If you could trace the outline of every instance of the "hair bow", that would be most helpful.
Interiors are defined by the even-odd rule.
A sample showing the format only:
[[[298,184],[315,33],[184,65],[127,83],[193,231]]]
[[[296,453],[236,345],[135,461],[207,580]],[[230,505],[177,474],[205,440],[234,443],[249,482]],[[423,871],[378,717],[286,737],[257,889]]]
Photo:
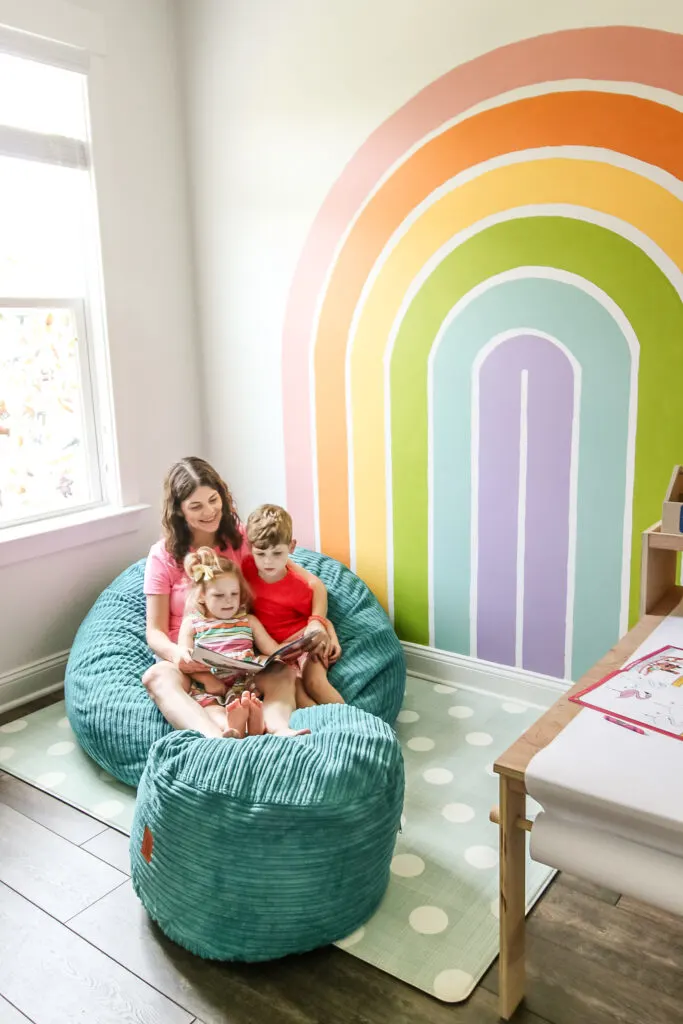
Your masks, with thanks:
[[[215,572],[213,567],[202,564],[197,564],[192,569],[192,577],[195,583],[211,581],[214,578]]]

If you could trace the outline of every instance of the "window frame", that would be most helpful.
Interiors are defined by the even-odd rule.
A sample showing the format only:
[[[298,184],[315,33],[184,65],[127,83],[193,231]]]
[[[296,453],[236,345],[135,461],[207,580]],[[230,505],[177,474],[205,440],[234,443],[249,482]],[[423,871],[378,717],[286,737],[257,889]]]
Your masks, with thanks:
[[[62,68],[81,75],[83,101],[87,132],[85,140],[37,132],[12,126],[0,125],[0,158],[4,157],[70,168],[87,174],[82,201],[87,207],[84,295],[77,298],[0,296],[0,308],[68,308],[74,312],[78,341],[78,356],[88,483],[93,499],[88,502],[0,521],[0,543],[11,541],[14,535],[23,536],[24,529],[55,522],[55,526],[63,526],[66,517],[72,516],[76,524],[89,509],[99,517],[103,509],[121,507],[121,491],[115,430],[109,351],[106,324],[104,287],[96,189],[91,154],[90,112],[88,82],[88,61],[83,59],[83,52],[44,40],[32,38],[0,26],[0,52],[21,59]]]

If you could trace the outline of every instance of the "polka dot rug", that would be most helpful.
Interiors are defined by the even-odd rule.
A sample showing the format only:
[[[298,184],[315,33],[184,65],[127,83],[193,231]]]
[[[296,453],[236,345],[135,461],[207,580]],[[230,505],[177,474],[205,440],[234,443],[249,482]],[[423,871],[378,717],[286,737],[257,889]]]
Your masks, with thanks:
[[[545,710],[541,707],[408,676],[404,703],[396,727],[403,748],[406,767],[406,801],[392,865],[390,884],[380,908],[364,926],[337,943],[339,947],[445,1002],[464,1001],[498,953],[498,830],[489,820],[489,811],[497,802],[497,782],[491,763]],[[127,834],[132,821],[135,791],[113,779],[86,756],[77,745],[60,702],[0,727],[0,769],[26,780]],[[527,859],[527,904],[530,908],[553,877],[553,870]]]

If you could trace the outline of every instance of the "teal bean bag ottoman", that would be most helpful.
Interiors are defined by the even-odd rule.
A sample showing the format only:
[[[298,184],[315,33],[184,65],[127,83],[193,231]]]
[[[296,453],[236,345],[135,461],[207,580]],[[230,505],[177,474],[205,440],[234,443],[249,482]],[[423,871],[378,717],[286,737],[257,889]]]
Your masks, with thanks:
[[[329,676],[348,704],[301,709],[292,717],[292,726],[310,728],[312,734],[294,739],[266,736],[237,741],[208,739],[193,731],[172,731],[144,690],[140,677],[154,659],[145,642],[144,559],[130,567],[103,592],[80,627],[69,658],[65,681],[67,715],[84,750],[114,777],[139,788],[130,846],[134,888],[151,916],[171,939],[202,957],[251,961],[271,959],[321,946],[353,932],[374,912],[386,889],[403,799],[403,760],[392,726],[404,697],[405,665],[402,649],[383,610],[363,582],[338,561],[302,549],[296,560],[320,577],[328,586],[330,611],[344,654]]]

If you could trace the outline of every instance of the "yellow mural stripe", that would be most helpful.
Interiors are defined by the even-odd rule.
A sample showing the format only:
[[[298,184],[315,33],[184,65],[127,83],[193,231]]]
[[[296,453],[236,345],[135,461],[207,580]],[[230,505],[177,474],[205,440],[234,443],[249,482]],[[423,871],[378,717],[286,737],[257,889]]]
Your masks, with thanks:
[[[562,203],[588,208],[616,217],[645,233],[683,271],[683,202],[666,189],[635,172],[593,160],[556,158],[532,160],[491,169],[436,199],[408,229],[382,264],[359,315],[350,357],[351,439],[356,570],[386,607],[388,603],[385,400],[384,387],[384,358],[392,326],[411,283],[431,256],[452,237],[486,218],[520,207],[534,207]]]

